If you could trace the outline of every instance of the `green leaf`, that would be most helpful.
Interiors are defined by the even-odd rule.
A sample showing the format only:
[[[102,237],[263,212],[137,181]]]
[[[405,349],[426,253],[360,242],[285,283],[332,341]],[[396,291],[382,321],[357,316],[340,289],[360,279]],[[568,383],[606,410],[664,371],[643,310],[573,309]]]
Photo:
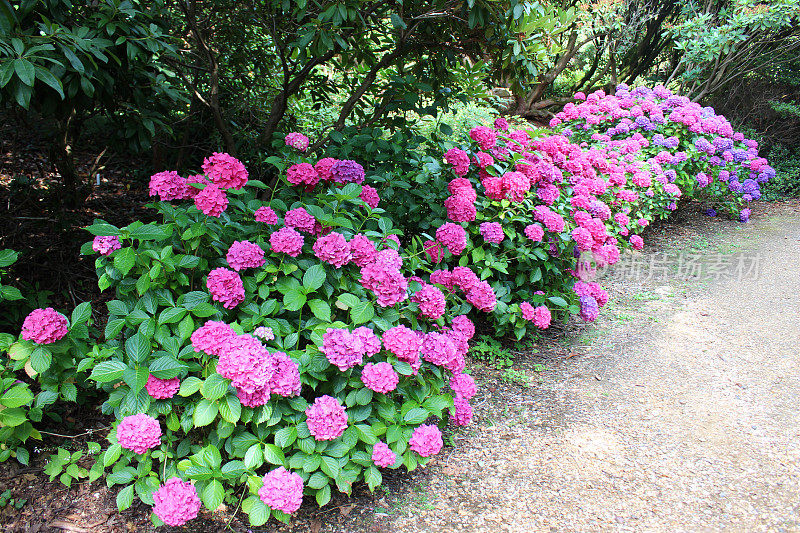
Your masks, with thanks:
[[[336,479],[339,475],[339,465],[337,459],[327,456],[322,456],[322,462],[320,466],[321,470],[332,479]]]
[[[358,434],[360,440],[365,443],[369,445],[373,445],[377,442],[377,438],[374,433],[372,428],[368,425],[364,424],[357,424],[355,427]]]
[[[48,370],[52,363],[52,355],[49,349],[42,346],[38,346],[32,351],[30,362],[32,369],[39,373],[42,373]]]
[[[225,420],[235,425],[240,419],[242,406],[240,401],[236,395],[229,394],[220,402],[219,409],[220,415]]]
[[[392,25],[395,30],[400,30],[408,28],[406,24],[402,19],[397,13],[391,13],[390,18]]]
[[[306,291],[308,293],[315,291],[323,285],[326,279],[326,274],[325,269],[321,264],[317,263],[306,270],[303,276],[303,287]]]
[[[106,451],[103,456],[103,463],[104,467],[108,467],[117,461],[121,455],[122,448],[120,444],[116,443],[110,445]]]
[[[20,425],[26,421],[27,419],[25,410],[21,407],[14,408],[11,408],[0,410],[0,426],[15,427]]]
[[[429,412],[425,409],[417,407],[412,409],[408,411],[404,417],[405,421],[410,424],[420,424],[426,420],[430,416]]]
[[[73,327],[77,324],[81,324],[87,321],[91,316],[91,302],[83,302],[76,307],[73,311],[70,319],[71,327]]]
[[[289,426],[280,430],[275,433],[275,443],[281,448],[287,448],[293,444],[297,438],[297,428],[294,426]]]
[[[21,82],[30,87],[32,87],[35,79],[35,69],[33,64],[29,61],[23,58],[18,58],[14,60],[14,69]]]
[[[324,322],[331,322],[331,308],[329,304],[319,299],[308,301],[308,305],[314,315],[315,316]]]
[[[136,259],[134,250],[130,247],[119,249],[114,255],[114,267],[118,269],[122,276],[127,276],[134,265]]]
[[[196,404],[193,416],[193,422],[195,427],[200,427],[205,426],[214,421],[218,413],[218,406],[216,402],[212,402],[206,399],[202,399]]]
[[[203,490],[201,497],[202,502],[206,508],[212,511],[216,510],[222,503],[225,494],[225,490],[220,481],[214,479],[209,482]]]
[[[156,359],[149,365],[149,372],[159,379],[171,379],[176,377],[187,368],[186,364],[169,355],[165,355]]]
[[[276,465],[285,465],[285,458],[283,450],[276,445],[268,443],[264,445],[264,458],[268,463]]]
[[[121,490],[117,495],[116,500],[117,506],[119,511],[123,511],[127,509],[132,505],[134,496],[134,485],[129,485]]]
[[[297,290],[289,290],[284,294],[283,301],[284,306],[287,310],[292,311],[297,311],[301,309],[306,302],[307,298],[304,294]]]
[[[152,347],[149,339],[140,333],[136,333],[126,341],[125,345],[126,353],[134,362],[139,363],[143,362],[147,356],[149,356],[152,352]]]
[[[548,300],[555,305],[556,305],[560,307],[567,307],[568,303],[567,302],[564,298],[557,296],[553,296],[555,297],[548,297]]]
[[[255,527],[261,526],[269,520],[271,513],[271,511],[258,497],[252,496],[244,502],[251,501],[253,503],[249,505],[247,509],[246,509],[243,503],[243,508],[248,515],[250,524]]]
[[[34,396],[27,385],[20,384],[11,388],[0,396],[0,404],[8,408],[18,407],[29,404],[33,400]]]
[[[368,485],[371,492],[382,483],[382,476],[378,469],[373,465],[368,468],[364,474],[364,478]]]
[[[0,268],[9,266],[15,262],[18,258],[19,254],[15,251],[10,249],[4,249],[0,251]]]
[[[195,376],[189,376],[181,382],[181,385],[178,394],[183,397],[191,396],[193,394],[199,391],[202,387],[204,382],[199,378]]]
[[[159,315],[158,320],[159,324],[170,324],[175,323],[179,321],[186,315],[187,311],[186,309],[177,307],[171,307],[163,310]]]
[[[201,391],[204,398],[211,401],[216,400],[222,397],[227,393],[230,383],[227,379],[216,373],[214,373],[207,378],[203,384]]]
[[[65,97],[61,81],[54,76],[50,71],[43,67],[37,66],[35,70],[35,77],[37,78],[55,90],[60,96],[63,100]]]
[[[360,301],[359,303],[351,307],[350,314],[353,324],[358,325],[363,324],[371,320],[375,315],[375,311],[372,302],[366,301]]]
[[[325,486],[316,493],[316,500],[319,506],[322,507],[330,502],[331,496],[331,492],[330,485],[326,484]]]

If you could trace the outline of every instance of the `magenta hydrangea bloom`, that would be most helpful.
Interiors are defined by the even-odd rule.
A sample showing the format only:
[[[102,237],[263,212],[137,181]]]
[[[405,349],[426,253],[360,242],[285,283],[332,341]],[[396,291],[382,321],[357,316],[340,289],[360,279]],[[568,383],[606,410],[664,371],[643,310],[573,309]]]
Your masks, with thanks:
[[[486,281],[480,281],[471,287],[470,287],[466,294],[467,301],[480,310],[487,312],[493,311],[496,305],[496,296],[491,286]]]
[[[366,184],[362,184],[362,191],[359,196],[367,205],[373,209],[377,208],[379,204],[380,200],[378,193],[376,189]]]
[[[36,309],[29,314],[23,322],[21,330],[21,337],[25,340],[31,341],[38,344],[51,344],[63,338],[68,332],[68,322],[67,318],[50,307]]]
[[[397,386],[399,382],[399,376],[394,370],[391,364],[384,362],[378,363],[368,363],[363,367],[362,372],[361,379],[365,386],[376,392],[385,394],[394,390]]]
[[[352,262],[359,267],[363,267],[375,261],[377,251],[374,243],[365,234],[357,234],[349,241],[352,258]]]
[[[275,366],[275,370],[271,378],[268,383],[268,388],[273,393],[285,397],[292,397],[300,395],[301,387],[299,369],[298,365],[289,356],[283,352],[278,351],[271,354],[273,358]]]
[[[236,333],[229,325],[219,321],[209,321],[193,332],[191,336],[191,342],[195,352],[204,352],[210,355],[219,356],[224,345],[227,341],[236,336]]]
[[[256,210],[254,214],[254,217],[257,222],[259,222],[271,225],[277,224],[278,220],[277,214],[271,207],[267,206],[263,206]]]
[[[470,138],[478,144],[482,150],[489,150],[495,146],[497,137],[494,130],[485,126],[478,126],[469,131]]]
[[[487,243],[493,243],[497,244],[502,242],[504,240],[505,236],[502,226],[496,222],[485,222],[480,224],[479,229],[482,236]]]
[[[150,374],[145,387],[150,396],[156,399],[165,399],[172,398],[178,391],[180,387],[180,381],[177,377],[169,379],[160,379]]]
[[[310,142],[309,138],[301,133],[295,132],[291,132],[285,136],[285,145],[296,149],[299,151],[304,152],[308,149]]]
[[[223,189],[233,188],[234,189],[240,189],[248,182],[248,172],[242,163],[237,159],[226,153],[222,153],[214,152],[211,157],[205,158],[202,167],[203,172],[210,178],[213,183]]]
[[[454,412],[451,413],[451,420],[458,426],[466,426],[471,422],[473,414],[472,408],[469,402],[466,398],[457,395],[454,399]]]
[[[551,322],[551,313],[549,309],[545,306],[537,306],[534,310],[533,318],[532,320],[535,326],[541,329],[547,329]]]
[[[376,295],[378,304],[383,307],[389,307],[407,298],[408,281],[406,279],[398,269],[380,262],[376,262],[367,265],[361,268],[361,284]]]
[[[315,228],[316,219],[303,208],[299,207],[286,212],[284,219],[286,226],[292,228],[309,233],[313,233]]]
[[[634,234],[630,236],[629,240],[633,248],[637,250],[642,250],[644,245],[644,243],[642,237]]]
[[[436,240],[442,244],[454,255],[460,255],[464,250],[466,246],[467,238],[466,232],[462,226],[452,223],[445,223],[436,230]]]
[[[237,396],[243,406],[253,408],[265,405],[269,400],[271,396],[271,391],[268,385],[252,392],[248,392],[242,389],[236,389]]]
[[[174,171],[162,171],[151,176],[149,184],[149,196],[158,196],[161,201],[180,200],[187,198],[189,194],[188,189],[189,185],[187,180]]]
[[[475,333],[475,327],[473,322],[465,315],[460,315],[453,318],[451,324],[452,330],[456,332],[467,340],[471,339]]]
[[[328,157],[319,160],[315,165],[315,169],[319,176],[321,181],[333,181],[333,175],[331,171],[332,166],[338,161],[337,159]]]
[[[245,292],[242,281],[237,272],[224,268],[216,268],[209,273],[206,284],[213,300],[221,302],[226,309],[232,309],[241,303],[245,297]]]
[[[265,505],[274,510],[277,510],[289,514],[296,512],[301,507],[303,496],[303,481],[300,475],[288,471],[283,467],[278,467],[265,475],[263,479],[263,485],[258,491],[259,497]]]
[[[379,440],[373,445],[372,460],[376,466],[385,468],[393,466],[397,461],[396,455],[387,444]]]
[[[446,304],[445,297],[441,290],[430,284],[426,284],[411,297],[411,301],[418,303],[420,312],[424,316],[430,319],[435,320],[443,316]]]
[[[180,526],[197,517],[201,504],[193,483],[183,481],[177,477],[172,477],[163,484],[152,495],[154,500],[153,513],[165,524],[173,527]]]
[[[455,357],[456,353],[456,348],[451,338],[445,334],[437,332],[430,332],[424,335],[420,351],[423,359],[437,365],[442,366],[447,365],[449,361]]]
[[[282,252],[292,257],[297,257],[301,252],[304,241],[304,237],[298,232],[290,227],[284,227],[270,235],[270,242],[273,252],[278,253]]]
[[[328,328],[323,335],[323,344],[320,350],[326,356],[330,363],[336,366],[342,371],[346,370],[362,363],[365,352],[362,338],[345,329],[333,328]]]
[[[199,210],[208,216],[219,217],[224,212],[228,205],[228,200],[224,190],[213,184],[208,185],[194,197],[194,203]]]
[[[337,232],[333,232],[318,239],[313,246],[314,254],[321,260],[332,265],[338,269],[349,263],[352,258],[350,249],[350,245],[342,234]]]
[[[364,181],[365,175],[364,169],[358,162],[351,160],[337,160],[332,165],[330,169],[334,182],[340,184],[353,183],[360,184]]]
[[[470,160],[466,152],[457,148],[450,148],[444,155],[445,161],[453,167],[453,172],[459,177],[466,175],[469,170]]]
[[[263,341],[269,341],[275,339],[275,335],[273,330],[269,327],[265,326],[261,326],[256,328],[253,332],[253,336],[257,337]]]
[[[474,380],[470,375],[461,373],[453,376],[450,381],[450,387],[456,394],[470,400],[477,392],[477,388]]]
[[[423,424],[415,429],[409,442],[409,446],[411,450],[416,452],[423,457],[429,457],[439,452],[443,446],[443,441],[441,431],[435,425],[429,424]]]
[[[328,395],[324,395],[317,398],[311,406],[306,409],[307,423],[310,433],[317,441],[326,440],[333,440],[341,436],[347,427],[347,414],[344,407],[337,399]]]
[[[263,266],[265,262],[265,255],[263,250],[259,245],[245,240],[246,241],[234,241],[227,252],[226,259],[229,265],[237,272],[246,268],[257,268]]]
[[[127,449],[131,450],[138,454],[143,454],[149,449],[159,446],[162,433],[159,423],[156,419],[146,414],[141,413],[134,415],[128,416],[123,419],[117,427],[117,440],[121,447]]]
[[[230,379],[233,386],[245,392],[252,393],[264,389],[275,372],[275,361],[268,350],[264,347],[258,339],[249,335],[238,335],[228,339],[221,349],[216,370],[222,377]]]
[[[447,213],[448,218],[454,222],[469,222],[474,221],[477,215],[477,211],[472,199],[471,201],[468,197],[454,195],[447,198],[444,203]]]
[[[121,242],[117,236],[95,236],[93,240],[92,247],[93,251],[97,252],[104,256],[108,256],[115,251],[121,248]]]
[[[361,349],[365,356],[370,357],[375,355],[381,351],[381,340],[369,327],[361,326],[352,331],[353,336],[361,343]]]
[[[308,163],[300,163],[290,166],[287,170],[287,181],[293,185],[305,185],[307,190],[313,189],[313,188],[319,181],[319,176],[314,167]]]
[[[410,363],[414,363],[419,360],[422,338],[415,332],[402,324],[389,329],[384,333],[382,338],[385,348],[401,360]]]

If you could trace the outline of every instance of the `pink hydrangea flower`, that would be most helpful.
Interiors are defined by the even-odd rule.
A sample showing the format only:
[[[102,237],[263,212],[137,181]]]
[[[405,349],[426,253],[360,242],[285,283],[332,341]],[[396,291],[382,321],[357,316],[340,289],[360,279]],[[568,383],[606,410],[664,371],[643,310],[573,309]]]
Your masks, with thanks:
[[[457,395],[454,399],[454,412],[451,413],[451,419],[456,426],[466,426],[471,422],[473,414],[472,408],[469,402],[466,398]]]
[[[323,335],[323,344],[320,350],[333,365],[338,367],[342,371],[346,370],[362,363],[365,353],[365,349],[361,337],[355,335],[347,329],[339,328],[328,328]]]
[[[462,177],[458,177],[451,180],[448,185],[448,190],[453,196],[460,197],[470,202],[474,202],[477,198],[477,194],[473,187],[471,182],[467,179]]]
[[[245,299],[245,292],[242,281],[237,272],[224,268],[216,268],[209,273],[206,284],[213,300],[221,302],[226,309],[231,309],[239,305]]]
[[[629,241],[634,249],[638,250],[642,250],[644,245],[643,240],[640,235],[631,235],[629,239]]]
[[[308,163],[299,163],[290,166],[287,170],[287,181],[293,185],[305,185],[307,190],[311,190],[319,181],[319,176],[314,167]]]
[[[295,132],[291,132],[285,136],[285,145],[296,149],[299,151],[304,152],[308,149],[310,142],[309,138],[301,133]]]
[[[374,356],[381,351],[381,340],[369,327],[361,326],[352,331],[353,336],[361,343],[361,349],[364,355],[368,357]]]
[[[460,255],[466,247],[467,239],[466,232],[462,226],[452,223],[445,223],[437,229],[436,234],[437,241],[444,245],[453,255]]]
[[[149,449],[159,446],[162,433],[159,423],[156,419],[146,414],[141,413],[134,415],[128,416],[123,419],[117,427],[117,440],[121,447],[127,449],[131,450],[138,454],[143,454]]]
[[[471,339],[475,333],[475,327],[472,321],[465,315],[460,315],[453,318],[451,324],[452,330],[456,332],[467,340]]]
[[[424,316],[430,319],[435,320],[443,316],[446,304],[445,297],[441,290],[433,285],[426,284],[411,297],[411,301],[419,304],[420,313]]]
[[[382,338],[385,348],[399,358],[399,360],[407,362],[411,364],[415,363],[419,360],[422,343],[422,338],[415,332],[402,324],[391,328],[384,333]]]
[[[337,159],[328,157],[319,160],[315,165],[315,169],[319,176],[320,180],[325,181],[333,181],[333,176],[331,170],[332,166],[338,161]]]
[[[411,450],[416,452],[423,457],[429,457],[439,452],[443,446],[443,441],[441,431],[435,425],[429,424],[423,424],[415,429],[409,442],[409,446]]]
[[[227,252],[226,259],[229,265],[237,272],[246,268],[257,268],[264,265],[265,261],[265,255],[263,250],[259,245],[245,240],[246,241],[234,241]]]
[[[406,299],[407,295],[408,283],[406,279],[398,269],[376,261],[361,268],[361,284],[376,295],[378,304],[382,307],[388,307]]]
[[[359,267],[363,267],[375,261],[377,251],[373,242],[365,234],[357,234],[349,241],[352,258],[352,262]]]
[[[393,466],[397,461],[396,454],[391,450],[387,444],[380,440],[373,446],[372,459],[376,466],[385,468]]]
[[[313,233],[315,227],[316,219],[303,208],[299,207],[286,212],[284,219],[286,226],[292,228],[309,233]]]
[[[451,283],[466,293],[473,287],[480,282],[476,274],[468,267],[454,267],[451,276]]]
[[[479,229],[481,234],[486,242],[495,244],[500,243],[504,240],[505,236],[502,226],[496,222],[485,222],[480,224]]]
[[[121,248],[121,244],[119,238],[116,236],[95,236],[93,240],[92,247],[93,251],[97,252],[104,256],[108,256],[115,251]]]
[[[434,270],[430,275],[430,283],[438,284],[443,286],[449,290],[452,290],[454,286],[452,280],[452,272],[445,270]]]
[[[478,144],[482,150],[488,150],[495,146],[497,137],[495,131],[488,127],[482,126],[478,126],[469,131],[470,138]]]
[[[307,423],[310,433],[317,441],[326,440],[333,440],[341,436],[347,427],[347,414],[344,407],[337,399],[328,395],[324,395],[317,398],[311,406],[306,409]]]
[[[228,325],[223,322],[215,321],[209,321],[192,333],[191,338],[191,342],[195,352],[204,352],[210,355],[219,356],[224,345],[227,341],[236,336],[235,331]]]
[[[457,148],[450,148],[444,155],[445,161],[453,167],[453,172],[460,177],[466,175],[469,169],[470,162],[469,157],[465,151]]]
[[[493,311],[496,305],[496,296],[491,286],[486,281],[479,281],[466,292],[466,297],[467,301],[480,310],[487,312]]]
[[[390,248],[386,248],[376,253],[374,262],[398,270],[402,267],[403,261],[397,250]]]
[[[354,183],[360,184],[363,183],[365,176],[365,172],[363,166],[352,160],[337,160],[332,164],[330,169],[334,182],[339,184]]]
[[[171,477],[152,494],[154,501],[153,512],[164,524],[174,527],[180,526],[197,517],[201,504],[195,488],[192,483],[184,481],[177,477]]]
[[[156,399],[165,399],[172,398],[178,391],[180,387],[180,382],[179,378],[164,379],[160,379],[150,374],[145,387],[150,396]]]
[[[365,203],[373,209],[377,208],[379,204],[380,200],[378,193],[376,189],[366,184],[362,184],[362,191],[359,196]]]
[[[209,184],[194,197],[194,203],[199,210],[208,216],[219,217],[226,209],[228,205],[228,200],[224,190],[213,184]]]
[[[248,392],[242,389],[236,389],[237,395],[242,406],[254,408],[264,405],[268,402],[271,396],[271,392],[269,386],[265,386],[252,392]]]
[[[391,364],[384,362],[378,363],[368,363],[363,367],[362,372],[361,379],[365,386],[376,392],[385,394],[394,390],[397,386],[399,382],[399,376],[394,370]]]
[[[301,387],[299,369],[298,365],[289,356],[283,352],[278,351],[271,354],[273,358],[275,366],[275,371],[269,381],[267,386],[272,393],[285,397],[292,397],[300,395]]]
[[[474,379],[470,375],[461,373],[453,376],[450,381],[450,387],[456,394],[470,400],[476,393],[477,389]]]
[[[424,335],[422,345],[420,351],[423,359],[439,366],[447,365],[449,361],[455,357],[456,353],[456,348],[451,338],[445,334],[437,332],[430,332]]]
[[[214,152],[211,157],[205,158],[202,167],[203,172],[210,178],[213,183],[223,189],[233,188],[234,189],[240,189],[248,182],[248,173],[243,164],[237,159],[226,153],[222,153]]]
[[[278,253],[285,253],[292,257],[297,257],[301,252],[304,241],[304,237],[297,231],[290,227],[284,227],[270,235],[270,242],[273,252]]]
[[[505,192],[504,196],[511,201],[516,202],[520,202],[524,199],[525,195],[530,189],[530,180],[523,172],[513,171],[502,174],[501,181],[501,187]]]
[[[253,332],[253,336],[257,337],[263,341],[269,341],[275,339],[275,334],[271,327],[261,326],[256,328]]]
[[[455,222],[470,222],[475,220],[477,213],[477,211],[473,201],[466,197],[458,195],[454,195],[447,198],[444,203],[447,213],[448,218]]]
[[[25,340],[31,341],[38,344],[51,344],[63,338],[68,332],[68,322],[67,318],[50,307],[36,309],[29,314],[23,322],[21,330],[21,337]]]
[[[443,257],[443,250],[440,245],[440,244],[435,241],[431,240],[427,240],[423,245],[424,250],[429,258],[431,262],[436,263],[440,262]]]
[[[381,242],[382,244],[390,241],[395,243],[396,247],[395,248],[399,250],[401,248],[401,244],[400,240],[398,236],[394,234],[390,234],[385,237],[384,237]]]
[[[184,178],[174,171],[162,171],[151,176],[149,184],[149,196],[158,196],[161,201],[180,200],[184,199],[188,197],[188,181]]]
[[[254,217],[257,222],[259,222],[271,225],[277,224],[278,220],[278,217],[276,213],[271,207],[267,206],[263,206],[256,210],[254,214]]]
[[[341,233],[333,232],[318,239],[313,246],[314,254],[321,260],[332,265],[338,269],[349,263],[352,258],[349,244]]]
[[[275,362],[269,351],[263,346],[259,340],[249,335],[238,335],[228,339],[221,349],[216,371],[223,377],[229,379],[234,387],[248,393],[252,393],[264,389],[275,372]]]
[[[303,496],[303,481],[300,475],[288,471],[282,466],[271,471],[264,476],[262,486],[258,491],[259,497],[263,503],[271,509],[281,511],[288,514],[296,512],[301,507]]]

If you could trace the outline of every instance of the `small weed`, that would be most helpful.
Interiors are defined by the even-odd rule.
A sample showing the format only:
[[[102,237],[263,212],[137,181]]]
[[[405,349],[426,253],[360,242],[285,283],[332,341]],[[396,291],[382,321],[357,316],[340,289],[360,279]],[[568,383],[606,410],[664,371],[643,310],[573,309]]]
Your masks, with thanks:
[[[633,295],[632,299],[639,301],[646,301],[659,300],[659,296],[656,294],[651,292],[638,292]]]
[[[509,368],[504,373],[502,377],[503,381],[521,386],[526,388],[530,387],[529,377],[524,372],[516,370]]]
[[[619,320],[626,321],[630,321],[634,320],[635,316],[625,313],[621,313],[616,315],[616,318]]]
[[[543,364],[538,363],[534,363],[533,368],[534,372],[542,372],[547,371],[547,367]]]
[[[0,493],[0,508],[4,508],[9,505],[18,510],[22,508],[28,500],[24,498],[11,498],[11,491],[12,490],[8,489]]]
[[[482,335],[476,344],[472,346],[471,351],[472,357],[478,360],[486,362],[497,367],[510,367],[513,363],[513,356],[508,350],[504,350],[501,344],[498,340],[488,336]]]

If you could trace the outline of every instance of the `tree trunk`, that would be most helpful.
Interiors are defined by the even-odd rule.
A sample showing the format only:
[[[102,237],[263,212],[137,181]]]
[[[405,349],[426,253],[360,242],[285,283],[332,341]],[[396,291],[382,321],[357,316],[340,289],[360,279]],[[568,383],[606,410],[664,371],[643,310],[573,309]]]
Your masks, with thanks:
[[[58,131],[51,144],[50,153],[51,160],[61,178],[61,182],[64,188],[64,206],[74,207],[87,198],[86,184],[81,184],[74,163],[72,149],[72,123],[75,118],[76,113],[73,108],[66,118],[58,121]]]

